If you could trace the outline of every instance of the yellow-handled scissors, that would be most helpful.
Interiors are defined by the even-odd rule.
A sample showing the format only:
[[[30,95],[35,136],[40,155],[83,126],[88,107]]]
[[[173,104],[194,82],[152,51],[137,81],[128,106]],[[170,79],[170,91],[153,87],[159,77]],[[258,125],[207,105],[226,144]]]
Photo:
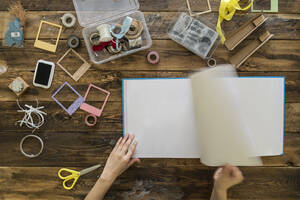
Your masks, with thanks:
[[[75,185],[80,176],[84,175],[99,168],[101,165],[99,164],[83,170],[79,171],[71,170],[72,169],[63,168],[58,171],[58,175],[60,179],[64,180],[63,183],[63,187],[67,190],[68,190],[72,189]],[[72,179],[73,181],[71,185],[72,186],[67,186],[67,182],[71,181]],[[65,172],[70,173],[70,175],[63,176],[63,175],[61,174]]]

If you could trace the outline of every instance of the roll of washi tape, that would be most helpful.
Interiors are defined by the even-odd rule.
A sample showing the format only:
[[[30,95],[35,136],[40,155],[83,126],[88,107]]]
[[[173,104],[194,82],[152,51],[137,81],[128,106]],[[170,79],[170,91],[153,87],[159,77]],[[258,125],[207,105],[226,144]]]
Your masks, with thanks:
[[[147,61],[151,64],[158,64],[160,60],[160,56],[159,56],[158,52],[154,51],[150,51],[147,55]]]
[[[98,25],[97,29],[100,35],[100,42],[108,42],[113,40],[113,38],[110,32],[110,27],[112,27],[108,24],[103,24],[99,26]]]
[[[132,35],[136,35],[138,33],[139,29],[139,25],[138,21],[134,19],[132,22],[132,23],[127,33],[125,34]]]
[[[61,18],[62,22],[62,23],[65,27],[70,28],[75,26],[76,22],[76,18],[73,14],[69,13],[64,14]]]
[[[138,38],[130,40],[128,40],[129,48],[133,49],[131,48],[137,48],[142,46],[142,37],[138,37]]]
[[[80,46],[80,38],[74,35],[70,35],[67,40],[67,44],[69,47],[74,49]]]
[[[102,42],[100,42],[101,37],[99,33],[97,32],[96,32],[90,35],[90,43],[93,45],[98,45]]]
[[[210,67],[216,67],[216,63],[217,64],[215,59],[213,58],[209,58],[207,61],[207,65]]]
[[[110,45],[107,47],[108,52],[112,54],[117,54],[121,52],[122,48],[122,45],[119,49],[112,47],[114,46]]]
[[[23,155],[29,158],[33,158],[38,156],[42,153],[44,148],[44,144],[41,138],[35,135],[28,135],[26,136],[21,140],[20,145],[20,150]],[[34,138],[38,140],[40,142],[41,146],[41,147],[40,151],[36,154],[30,154],[26,153],[23,149],[23,145],[24,141],[28,138]]]
[[[85,118],[85,122],[87,126],[91,127],[96,125],[97,121],[97,117],[95,115],[91,114],[87,115]],[[92,118],[92,123],[89,122],[89,120],[90,122]]]
[[[116,34],[116,35],[121,33],[122,31],[122,25],[118,24],[115,24],[113,28],[114,29],[110,28],[110,30],[112,34]]]
[[[143,30],[143,24],[139,21],[134,19],[130,27],[128,32],[126,33],[125,37],[130,40],[131,39],[135,39],[141,36],[141,34]]]
[[[129,51],[130,50],[129,45],[129,41],[128,40],[124,40],[121,42],[122,50],[125,51]]]

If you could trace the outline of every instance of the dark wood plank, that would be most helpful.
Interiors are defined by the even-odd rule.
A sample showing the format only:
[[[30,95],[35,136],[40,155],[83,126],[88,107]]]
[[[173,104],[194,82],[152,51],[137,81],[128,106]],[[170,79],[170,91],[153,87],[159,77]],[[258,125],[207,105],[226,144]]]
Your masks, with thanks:
[[[300,35],[299,28],[300,30],[299,14],[267,14],[266,12],[265,16],[269,18],[263,26],[259,30],[252,34],[249,38],[257,38],[263,31],[268,30],[275,35],[272,39],[282,39],[289,40],[300,39]],[[167,32],[170,23],[175,20],[179,14],[178,12],[146,12],[145,15],[146,20],[152,39],[168,39]],[[61,24],[61,20],[60,18],[65,12],[52,12],[29,12],[26,19],[25,38],[28,39],[35,39],[39,26],[40,20],[44,20],[59,24]],[[226,35],[230,35],[231,30],[235,30],[244,23],[255,15],[255,13],[251,13],[247,14],[238,14],[229,22],[224,22],[222,25],[223,30],[225,31]],[[64,29],[62,34],[61,39],[65,39],[71,34],[79,35],[82,39],[82,27],[77,23],[76,27],[68,29]],[[205,15],[205,19],[214,26],[217,22],[218,16],[217,12],[206,16]],[[41,34],[40,38],[56,38],[56,32],[51,29]],[[4,23],[9,20],[9,16],[7,12],[0,12],[0,22]],[[0,34],[0,39],[3,39],[4,33]],[[284,29],[278,27],[285,27]]]
[[[117,128],[117,124],[112,124],[111,128],[107,130],[101,125],[97,126],[97,128],[88,128],[83,125],[80,125],[72,123],[74,128],[69,128],[68,124],[65,126],[55,122],[56,130],[42,128],[42,129],[35,132],[44,140],[45,146],[44,152],[38,158],[30,159],[22,155],[19,149],[19,144],[22,138],[26,135],[31,134],[31,131],[25,128],[20,128],[19,131],[5,130],[0,131],[1,140],[0,143],[0,166],[29,166],[27,167],[36,166],[44,167],[43,166],[88,166],[95,162],[95,160],[104,163],[117,140],[122,134],[121,130],[112,130]],[[300,146],[299,148],[300,137],[300,133],[289,133],[285,132],[285,147],[283,156],[263,157],[264,166],[300,166]],[[144,162],[150,167],[154,167],[158,166],[162,168],[172,166],[203,166],[199,161],[199,159],[144,159]],[[32,153],[37,152],[40,146],[36,145],[30,146],[32,145],[23,145],[27,152]],[[83,126],[81,129],[75,130],[75,128]],[[102,119],[101,124],[105,123]]]
[[[188,199],[209,199],[212,188],[212,176],[214,172],[215,168],[181,166],[175,167],[153,167],[142,164],[127,171],[117,180],[107,195],[105,199],[159,199],[164,200],[171,199],[175,200]],[[63,200],[72,199],[83,199],[95,182],[99,173],[95,171],[80,178],[75,188],[71,191],[66,191],[62,188],[61,183],[57,176],[58,167],[32,168],[21,167],[19,168],[0,168],[0,198],[8,200],[35,199],[59,199]],[[300,168],[274,168],[259,167],[255,168],[241,168],[245,178],[243,183],[229,190],[229,199],[260,199],[265,200],[274,199],[278,199],[292,200],[300,198],[299,184],[300,176]]]
[[[35,101],[35,99],[42,101],[52,101],[51,96],[66,80],[82,95],[84,95],[89,84],[93,83],[100,87],[110,91],[111,95],[109,101],[116,101],[121,102],[122,98],[122,78],[142,78],[165,77],[187,77],[194,72],[190,71],[118,71],[102,71],[99,66],[99,69],[90,69],[77,83],[57,66],[53,82],[51,88],[47,90],[35,87],[32,84],[34,66],[30,66],[26,71],[20,71],[16,68],[10,67],[8,72],[0,77],[0,102],[11,101],[15,102],[17,96],[7,87],[14,78],[18,76],[22,77],[31,87],[20,97],[20,101]],[[285,97],[286,102],[291,103],[300,102],[300,72],[239,72],[239,76],[284,76],[286,79]],[[73,96],[71,92],[67,91],[64,91],[66,98],[64,101],[72,101],[72,99],[67,99]],[[101,101],[96,93],[91,95],[90,101]]]
[[[44,126],[41,130],[46,130],[51,131],[60,130],[76,132],[77,131],[95,130],[108,131],[122,131],[122,102],[108,102],[108,103],[101,117],[100,123],[94,128],[88,129],[85,126],[84,122],[84,118],[86,115],[85,111],[79,110],[70,117],[63,109],[58,106],[55,102],[51,101],[52,102],[40,102],[40,105],[44,105],[46,107],[45,110],[48,114],[46,117],[46,122]],[[18,108],[15,102],[10,102],[8,103],[1,103],[0,110],[5,120],[0,120],[0,126],[2,130],[12,130],[18,132],[26,129],[22,128],[20,129],[15,126],[15,121],[23,119],[23,114],[17,112]],[[300,118],[300,103],[286,103],[285,108],[285,132],[300,132],[300,126],[299,122]],[[102,104],[102,102],[88,102],[94,105],[100,107]],[[31,105],[36,105],[35,100],[30,102],[23,102]],[[62,102],[63,104],[69,102]]]
[[[150,1],[146,0],[139,0],[140,6],[141,11],[187,11],[186,0],[154,0]],[[66,1],[62,4],[60,0],[43,1],[37,0],[22,0],[25,9],[33,11],[67,11],[74,10],[73,1]],[[299,13],[299,12],[300,2],[299,0],[287,0],[283,1],[279,1],[279,12],[282,13]],[[198,0],[190,0],[193,6],[193,11],[200,11],[207,10],[207,5],[206,1]],[[0,11],[6,11],[9,5],[9,0],[3,0],[0,5]],[[219,7],[219,0],[211,0],[212,11],[218,11]]]
[[[161,62],[157,65],[148,64],[145,58],[147,51],[143,51],[100,65],[92,65],[99,70],[116,71],[128,70],[135,71],[192,71],[190,70],[197,71],[199,68],[207,66],[204,60],[199,57],[178,44],[170,40],[154,40],[151,49],[160,52]],[[251,71],[255,72],[262,71],[300,71],[299,60],[300,62],[300,46],[298,40],[294,41],[280,40],[272,40],[267,43],[247,60],[239,69],[239,71]],[[13,68],[15,70],[35,70],[36,63],[39,59],[43,59],[55,62],[64,54],[67,49],[66,42],[60,40],[57,52],[55,54],[39,49],[33,47],[33,41],[26,41],[25,43],[25,51],[24,49],[0,47],[0,59],[7,61],[9,67]],[[228,58],[238,51],[242,46],[232,52],[228,52],[224,47],[220,46],[216,51],[214,55],[218,64],[228,63]],[[89,62],[89,57],[87,51],[84,46],[77,51]]]

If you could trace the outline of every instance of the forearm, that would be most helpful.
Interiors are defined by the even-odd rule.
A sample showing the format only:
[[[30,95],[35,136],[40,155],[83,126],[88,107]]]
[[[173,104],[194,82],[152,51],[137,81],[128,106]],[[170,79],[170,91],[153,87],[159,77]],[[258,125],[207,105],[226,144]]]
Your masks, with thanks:
[[[85,200],[103,200],[105,195],[111,186],[113,184],[114,180],[107,180],[100,177],[96,183],[93,187],[92,189],[86,197]]]
[[[212,192],[212,194],[210,200],[227,200],[227,191],[223,190],[219,190],[216,188],[214,188]]]

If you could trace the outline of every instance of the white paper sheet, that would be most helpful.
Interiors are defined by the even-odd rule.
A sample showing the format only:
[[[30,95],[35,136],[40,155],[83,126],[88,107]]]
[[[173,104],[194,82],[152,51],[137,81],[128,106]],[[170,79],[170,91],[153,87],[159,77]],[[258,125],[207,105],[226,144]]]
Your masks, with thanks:
[[[236,84],[239,88],[241,101],[243,102],[243,111],[247,117],[247,122],[256,144],[257,151],[259,156],[269,156],[282,155],[284,150],[284,92],[285,82],[284,78],[280,77],[274,78],[275,77],[263,78],[253,78],[237,78]]]
[[[200,157],[202,163],[211,166],[219,166],[228,163],[240,166],[252,166],[261,165],[261,160],[254,155],[257,155],[255,143],[248,126],[247,119],[243,111],[243,104],[240,98],[239,90],[235,80],[237,80],[235,70],[230,66],[224,65],[194,74],[191,78],[191,82],[193,94],[193,101],[195,112],[195,117],[197,124],[198,143],[201,153]]]
[[[146,158],[158,157],[173,158],[199,158],[200,156],[197,140],[194,117],[194,110],[192,102],[192,96],[190,82],[188,79],[150,79],[146,80],[124,80],[124,127],[126,133],[134,133],[138,142],[138,146],[136,150],[136,156]]]
[[[124,132],[135,133],[138,144],[135,156],[143,158],[199,158],[201,153],[199,148],[192,96],[191,84],[189,79],[138,79],[134,80],[124,80],[124,100]],[[241,92],[240,100],[243,108],[243,112],[247,118],[247,122],[255,144],[256,144],[257,156],[272,155],[279,155],[283,153],[283,146],[284,128],[283,124],[284,118],[284,78],[262,78],[234,78],[233,82],[235,83]],[[212,122],[212,125],[218,126]]]

